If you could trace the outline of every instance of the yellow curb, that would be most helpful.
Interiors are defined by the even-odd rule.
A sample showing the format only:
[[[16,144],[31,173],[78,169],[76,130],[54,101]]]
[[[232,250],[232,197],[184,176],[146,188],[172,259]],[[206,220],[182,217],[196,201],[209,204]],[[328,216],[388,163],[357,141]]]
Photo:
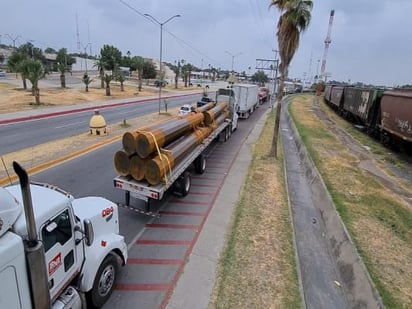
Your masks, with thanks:
[[[32,175],[46,169],[63,162],[71,159],[78,156],[94,150],[98,148],[116,141],[122,138],[123,134],[121,134],[109,139],[92,145],[74,152],[63,156],[38,165],[28,169],[27,171],[29,175]],[[0,186],[3,186],[7,184],[13,183],[18,180],[17,175],[10,175],[12,176],[0,179]]]

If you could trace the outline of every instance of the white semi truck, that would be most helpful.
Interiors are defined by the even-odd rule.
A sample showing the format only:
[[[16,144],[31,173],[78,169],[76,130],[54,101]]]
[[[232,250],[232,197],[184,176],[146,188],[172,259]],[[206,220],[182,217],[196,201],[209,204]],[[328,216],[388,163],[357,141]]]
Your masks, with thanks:
[[[235,99],[237,103],[237,112],[240,118],[248,118],[254,111],[258,106],[259,101],[258,92],[258,85],[250,84],[235,84],[231,86],[233,91],[234,91]]]
[[[187,195],[190,190],[191,184],[190,174],[188,170],[193,163],[196,173],[203,174],[206,168],[206,158],[205,153],[208,147],[215,139],[219,139],[224,142],[231,136],[232,132],[236,130],[238,116],[236,112],[237,108],[236,101],[234,97],[235,95],[232,89],[227,89],[221,88],[216,93],[216,98],[214,102],[218,103],[227,102],[230,112],[228,118],[213,131],[202,143],[195,147],[192,151],[188,152],[184,159],[171,171],[173,172],[167,174],[167,182],[155,185],[151,185],[145,180],[138,181],[128,176],[118,176],[114,178],[114,187],[125,191],[125,202],[127,206],[130,204],[130,197],[136,198],[146,202],[147,211],[150,211],[150,200],[161,200],[168,189],[173,189],[173,192],[183,196]],[[203,105],[203,102],[198,101],[198,107]],[[212,102],[208,100],[206,104]]]
[[[76,199],[71,195],[56,187],[44,184],[30,183],[26,171],[13,161],[13,166],[20,179],[20,185],[12,185],[0,189],[0,308],[11,308],[58,309],[69,308],[73,309],[101,307],[113,291],[119,267],[125,265],[127,260],[127,247],[123,237],[119,233],[119,222],[117,205],[108,200],[98,197],[87,197]]]

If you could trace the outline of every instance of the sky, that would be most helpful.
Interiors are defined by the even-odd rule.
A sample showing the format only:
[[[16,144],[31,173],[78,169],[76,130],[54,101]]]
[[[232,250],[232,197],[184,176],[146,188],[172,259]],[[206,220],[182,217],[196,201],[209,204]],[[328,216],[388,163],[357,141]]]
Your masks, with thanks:
[[[256,59],[274,60],[278,49],[276,32],[279,13],[275,7],[269,7],[269,0],[71,0],[1,0],[0,43],[18,46],[29,41],[41,49],[51,47],[57,50],[64,47],[70,52],[86,51],[96,56],[104,44],[116,46],[125,56],[128,50],[132,55],[160,59],[160,30],[162,27],[162,60],[173,64],[179,60],[184,60],[202,69],[211,67],[241,72],[254,73],[261,62]],[[314,0],[309,27],[300,37],[300,45],[290,65],[289,77],[310,80],[315,74],[320,74],[331,10],[335,11],[326,63],[327,80],[390,86],[412,84],[412,19],[410,15],[412,8],[412,0]],[[148,14],[155,18],[157,22],[143,15]],[[180,15],[169,20],[173,15]]]

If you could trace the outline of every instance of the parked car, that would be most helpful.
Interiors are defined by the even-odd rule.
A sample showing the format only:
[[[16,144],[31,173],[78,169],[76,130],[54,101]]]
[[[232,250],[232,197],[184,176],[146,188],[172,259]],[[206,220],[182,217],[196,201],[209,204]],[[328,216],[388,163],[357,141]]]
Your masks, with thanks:
[[[195,108],[192,106],[188,104],[184,105],[180,108],[178,115],[179,113],[179,116],[182,116],[190,113],[195,111]]]
[[[2,70],[0,70],[0,77],[6,77],[6,75],[4,71]]]
[[[200,101],[197,102],[197,107],[200,107],[207,104],[211,102],[213,102],[213,100],[206,96],[203,96]]]
[[[161,87],[165,87],[168,83],[167,81],[163,80],[156,80],[154,83],[155,86],[158,87],[161,85]]]

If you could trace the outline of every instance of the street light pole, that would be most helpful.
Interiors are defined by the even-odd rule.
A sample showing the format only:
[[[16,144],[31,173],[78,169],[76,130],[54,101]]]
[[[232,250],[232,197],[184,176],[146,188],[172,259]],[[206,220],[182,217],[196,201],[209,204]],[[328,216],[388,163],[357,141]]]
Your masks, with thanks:
[[[85,75],[89,74],[88,73],[87,64],[87,51],[86,51],[88,46],[90,45],[91,47],[91,43],[87,43],[89,44],[86,44],[86,46],[83,46],[83,44],[81,44],[84,50],[85,56]]]
[[[233,54],[227,51],[224,52],[228,53],[232,58],[232,65],[231,63],[232,68],[231,69],[233,74],[234,72],[234,58],[237,56],[241,55],[243,53],[240,52],[236,54]]]
[[[9,35],[10,34],[4,34],[7,36],[13,41],[13,48],[15,48],[15,43],[17,39],[21,37],[20,35],[19,35],[14,38]]]
[[[160,55],[159,74],[160,79],[159,90],[159,96],[158,101],[159,109],[159,113],[160,115],[161,105],[161,91],[163,83],[162,70],[162,38],[163,26],[174,18],[179,17],[182,15],[178,14],[172,16],[168,19],[162,23],[160,22],[150,14],[144,14],[144,16],[149,17],[149,18],[160,26]]]

